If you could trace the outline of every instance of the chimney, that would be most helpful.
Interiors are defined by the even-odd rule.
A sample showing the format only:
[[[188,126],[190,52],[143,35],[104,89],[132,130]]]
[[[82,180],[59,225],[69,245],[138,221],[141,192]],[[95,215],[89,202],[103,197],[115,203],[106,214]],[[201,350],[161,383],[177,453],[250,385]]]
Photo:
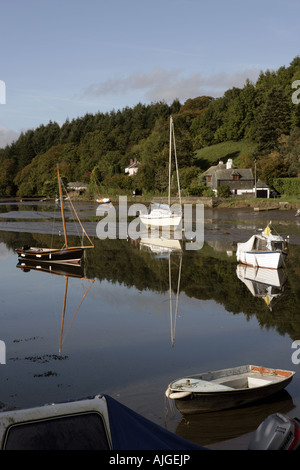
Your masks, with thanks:
[[[226,169],[231,169],[232,167],[232,159],[228,159],[227,163],[226,164]]]

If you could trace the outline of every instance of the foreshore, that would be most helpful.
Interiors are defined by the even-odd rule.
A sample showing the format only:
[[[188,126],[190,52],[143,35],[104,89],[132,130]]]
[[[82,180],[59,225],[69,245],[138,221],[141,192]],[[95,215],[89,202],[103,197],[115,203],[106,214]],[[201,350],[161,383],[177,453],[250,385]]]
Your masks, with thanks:
[[[296,198],[279,198],[271,199],[251,198],[233,197],[229,198],[207,197],[182,197],[182,204],[203,204],[203,206],[208,208],[231,209],[253,208],[254,211],[273,210],[296,210],[300,208],[300,198],[296,200]],[[35,197],[20,197],[0,198],[0,203],[40,202],[53,202],[53,199],[42,196]],[[153,198],[138,196],[127,196],[127,201],[132,203],[137,202],[145,204],[149,204],[153,201],[160,203],[168,203],[168,198],[166,197],[153,196]],[[72,200],[86,203],[97,202],[87,197],[75,195],[71,195]],[[111,197],[111,202],[114,204],[118,203],[121,196],[117,196]],[[177,202],[175,198],[172,199],[172,203]]]

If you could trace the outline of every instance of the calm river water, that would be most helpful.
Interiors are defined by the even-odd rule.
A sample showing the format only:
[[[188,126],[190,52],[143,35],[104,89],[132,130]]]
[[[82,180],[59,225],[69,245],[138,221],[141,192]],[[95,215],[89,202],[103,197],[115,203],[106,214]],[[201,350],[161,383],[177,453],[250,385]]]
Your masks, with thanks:
[[[96,235],[97,205],[92,203],[77,204],[79,215],[95,245],[94,249],[87,251],[82,272],[66,276],[18,266],[15,248],[23,245],[48,246],[53,242],[64,244],[56,222],[54,239],[52,233],[55,204],[41,203],[0,204],[0,274],[1,280],[0,339],[5,345],[5,362],[0,365],[1,387],[0,404],[2,410],[14,407],[29,407],[102,393],[108,394],[151,420],[192,441],[215,448],[226,448],[228,439],[230,448],[243,448],[252,433],[266,416],[277,411],[300,417],[300,367],[292,358],[293,352],[292,343],[300,338],[300,222],[293,211],[205,210],[204,243],[202,249],[165,253],[131,239],[99,239]],[[184,418],[166,401],[164,393],[170,381],[185,375],[239,365],[246,363],[295,370],[296,376],[285,392],[266,402],[241,409]],[[235,255],[236,242],[247,240],[256,228],[264,228],[270,219],[278,232],[290,236],[289,256],[274,299],[265,291],[258,297],[239,276]],[[65,291],[68,297],[63,316],[63,306]]]

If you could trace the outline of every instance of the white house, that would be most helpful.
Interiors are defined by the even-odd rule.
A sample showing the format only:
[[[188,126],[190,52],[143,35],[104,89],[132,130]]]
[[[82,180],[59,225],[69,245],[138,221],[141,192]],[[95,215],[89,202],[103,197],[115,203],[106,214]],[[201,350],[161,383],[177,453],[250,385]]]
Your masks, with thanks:
[[[222,160],[216,165],[209,168],[204,174],[206,186],[211,187],[212,190],[217,193],[218,188],[222,186],[228,186],[232,195],[254,195],[256,190],[256,197],[263,197],[270,198],[270,188],[260,180],[257,181],[255,186],[255,179],[251,169],[244,169],[238,168],[233,165],[232,159],[229,159],[225,165]]]

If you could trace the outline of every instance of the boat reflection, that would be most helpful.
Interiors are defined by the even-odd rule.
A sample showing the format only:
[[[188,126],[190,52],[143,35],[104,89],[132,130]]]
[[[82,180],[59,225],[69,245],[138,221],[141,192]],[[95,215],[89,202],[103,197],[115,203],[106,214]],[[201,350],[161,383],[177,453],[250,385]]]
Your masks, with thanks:
[[[25,272],[30,272],[31,270],[35,271],[39,271],[55,275],[82,278],[84,275],[83,269],[81,265],[71,265],[55,263],[41,263],[33,261],[27,260],[22,261],[20,260],[16,267],[21,269]]]
[[[85,291],[79,304],[74,314],[70,324],[69,329],[70,329],[81,306],[85,298],[92,286],[95,280],[93,279],[89,279],[84,277],[84,273],[82,267],[79,265],[64,265],[56,263],[39,263],[32,261],[23,260],[18,263],[16,267],[21,269],[26,273],[31,271],[31,270],[65,277],[65,285],[63,303],[62,315],[60,332],[59,347],[59,354],[62,350],[64,325],[65,321],[66,307],[68,288],[69,278],[83,279],[89,281],[89,286]]]
[[[263,299],[270,310],[272,310],[271,303],[274,298],[278,298],[283,292],[285,283],[287,279],[286,273],[283,268],[277,269],[259,268],[238,264],[236,272],[237,276],[247,287],[253,296]]]
[[[178,314],[178,306],[180,287],[182,264],[182,246],[180,240],[171,239],[162,237],[157,238],[142,238],[140,241],[140,248],[150,251],[155,257],[168,258],[169,291],[170,322],[171,334],[171,345],[174,347],[176,327],[176,322]],[[176,290],[175,307],[173,307],[172,270],[172,262],[171,255],[175,255],[174,261],[179,259],[178,266],[178,274]]]
[[[216,412],[206,413],[199,415],[190,415],[181,419],[176,428],[176,434],[183,438],[188,439],[205,446],[236,438],[248,433],[255,431],[262,421],[270,415],[274,413],[281,413],[286,414],[295,408],[292,398],[286,390],[282,390],[281,392],[259,403],[243,407]]]
[[[177,253],[182,252],[182,248],[180,240],[171,239],[162,237],[157,238],[153,238],[149,237],[150,238],[140,238],[140,245],[141,249],[147,250],[156,255],[166,255],[169,257],[170,253],[178,252]]]

